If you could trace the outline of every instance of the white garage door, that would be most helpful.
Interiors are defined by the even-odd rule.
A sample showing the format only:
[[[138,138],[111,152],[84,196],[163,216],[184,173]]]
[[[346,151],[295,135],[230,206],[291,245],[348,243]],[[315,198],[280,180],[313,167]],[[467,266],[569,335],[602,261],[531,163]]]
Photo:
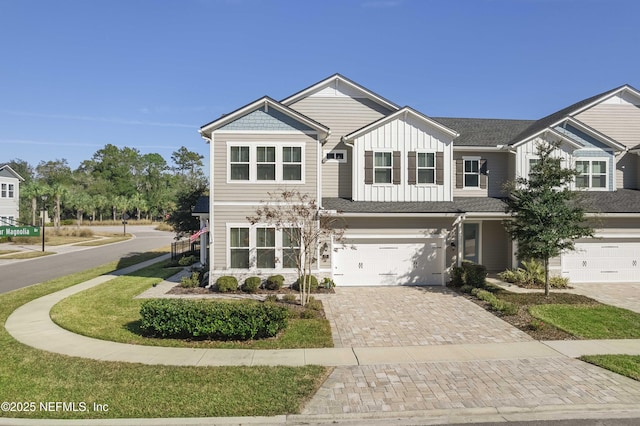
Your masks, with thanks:
[[[586,282],[640,282],[640,242],[609,242],[605,240],[586,243],[576,243],[576,251],[562,255],[562,275],[568,277],[570,281],[579,283]]]
[[[345,246],[334,253],[334,282],[340,286],[404,285],[444,285],[444,277],[445,261],[444,240],[436,239],[377,241],[355,240],[345,241]]]

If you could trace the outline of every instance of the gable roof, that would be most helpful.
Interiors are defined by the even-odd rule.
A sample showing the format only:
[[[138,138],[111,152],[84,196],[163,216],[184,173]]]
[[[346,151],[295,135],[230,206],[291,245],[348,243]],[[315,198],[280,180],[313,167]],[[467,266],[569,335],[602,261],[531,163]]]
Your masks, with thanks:
[[[626,84],[604,92],[586,99],[582,100],[538,120],[533,123],[510,141],[507,144],[513,146],[530,139],[541,133],[546,129],[554,126],[560,123],[565,119],[574,116],[612,96],[623,91],[630,91],[640,97],[640,93],[636,89]]]
[[[354,90],[363,94],[363,97],[370,99],[390,110],[398,110],[400,107],[396,104],[355,82],[345,77],[338,73],[335,74],[312,85],[282,100],[281,103],[285,105],[290,105],[318,90],[324,87],[327,87],[333,84],[342,83]]]
[[[329,128],[289,107],[278,102],[268,96],[264,96],[228,114],[222,116],[216,120],[202,126],[199,130],[200,135],[210,134],[217,129],[263,106],[267,108],[272,108],[315,130],[322,135],[326,135],[330,133]]]
[[[433,117],[432,119],[448,127],[457,131],[459,135],[454,141],[454,146],[466,146],[493,147],[505,144],[532,124],[534,120],[487,119],[469,118],[461,118]]]
[[[368,132],[377,127],[381,126],[402,116],[410,115],[426,124],[439,130],[455,138],[455,137],[459,136],[459,133],[437,121],[407,106],[405,106],[394,113],[383,117],[343,137],[344,140],[352,140]]]
[[[20,181],[25,181],[25,179],[23,178],[16,172],[7,164],[5,165],[0,166],[0,175],[4,175],[6,176],[7,174],[12,175]]]

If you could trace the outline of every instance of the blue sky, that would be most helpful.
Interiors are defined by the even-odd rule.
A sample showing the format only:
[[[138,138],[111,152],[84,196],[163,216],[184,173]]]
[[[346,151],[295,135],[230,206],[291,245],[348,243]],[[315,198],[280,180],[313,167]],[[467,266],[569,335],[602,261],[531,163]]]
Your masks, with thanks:
[[[399,105],[409,105],[430,116],[536,119],[588,97],[626,83],[640,89],[637,18],[640,14],[640,2],[633,0],[281,0],[91,0],[1,0],[0,11],[0,164],[18,157],[35,166],[41,161],[65,158],[73,169],[106,144],[135,147],[143,153],[157,152],[169,161],[172,152],[183,145],[208,157],[208,148],[197,132],[199,127],[266,94],[279,100],[338,72]]]

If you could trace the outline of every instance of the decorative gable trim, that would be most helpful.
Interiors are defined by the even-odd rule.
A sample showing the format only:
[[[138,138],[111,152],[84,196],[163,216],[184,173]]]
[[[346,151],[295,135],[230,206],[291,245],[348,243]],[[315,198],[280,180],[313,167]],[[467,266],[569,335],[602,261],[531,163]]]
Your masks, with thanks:
[[[226,125],[263,107],[267,112],[270,107],[313,130],[319,133],[321,139],[325,139],[330,133],[330,129],[306,116],[266,96],[246,105],[231,113],[225,115],[220,118],[205,125],[199,129],[199,133],[204,136],[210,136],[216,130],[221,128]]]
[[[574,118],[568,118],[562,125],[561,127],[568,124],[586,133],[617,151],[626,151],[627,147],[593,128],[578,120]]]
[[[336,88],[339,84],[343,84],[355,91],[362,94],[361,98],[368,98],[386,108],[393,111],[398,110],[399,106],[394,103],[371,91],[349,79],[337,73],[282,100],[281,103],[285,105],[290,105],[320,90],[324,87],[328,87],[332,85]]]
[[[4,165],[0,167],[0,176],[2,176],[13,177],[17,179],[21,182],[25,181],[25,179],[23,178],[8,165]]]

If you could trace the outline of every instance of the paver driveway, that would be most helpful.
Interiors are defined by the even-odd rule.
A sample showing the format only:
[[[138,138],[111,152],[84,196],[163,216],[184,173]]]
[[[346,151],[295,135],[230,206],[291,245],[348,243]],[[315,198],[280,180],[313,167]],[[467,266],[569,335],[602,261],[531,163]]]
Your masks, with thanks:
[[[322,299],[327,317],[331,323],[335,347],[382,347],[454,344],[523,342],[532,340],[528,335],[496,317],[473,303],[446,288],[438,287],[338,287],[334,295],[324,295]]]
[[[572,292],[587,296],[606,304],[619,307],[640,313],[640,282],[638,283],[590,283],[578,284],[572,283]]]

